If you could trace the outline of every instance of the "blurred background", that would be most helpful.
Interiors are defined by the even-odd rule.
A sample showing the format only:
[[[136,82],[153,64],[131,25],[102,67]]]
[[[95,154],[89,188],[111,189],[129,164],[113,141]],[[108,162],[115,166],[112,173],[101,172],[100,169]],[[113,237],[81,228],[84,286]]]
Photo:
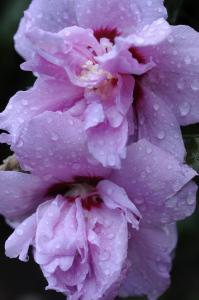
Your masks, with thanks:
[[[23,90],[31,86],[34,80],[31,74],[21,71],[19,67],[22,60],[17,54],[14,49],[13,40],[13,36],[16,31],[19,22],[24,10],[30,2],[30,0],[8,0],[4,1],[0,1],[0,34],[1,38],[0,49],[0,65],[1,69],[0,82],[0,110],[3,110],[11,96],[19,90]],[[168,291],[159,300],[199,300],[199,211],[197,209],[195,214],[190,218],[178,224],[179,234],[179,240],[174,261],[172,273],[172,284]],[[22,263],[17,260],[11,260],[6,258],[4,254],[4,242],[11,232],[10,228],[5,223],[2,217],[0,219],[0,300],[65,300],[64,296],[50,291],[44,292],[45,283],[46,284],[37,265],[33,263],[32,259],[27,263]],[[187,24],[199,31],[199,0],[166,0],[165,3],[169,13],[169,22],[172,24]],[[188,153],[187,158],[187,162],[199,172],[199,125],[195,125],[182,129]],[[4,145],[0,145],[0,159],[1,161],[9,155],[9,148]],[[129,298],[129,300],[137,300],[137,298]]]

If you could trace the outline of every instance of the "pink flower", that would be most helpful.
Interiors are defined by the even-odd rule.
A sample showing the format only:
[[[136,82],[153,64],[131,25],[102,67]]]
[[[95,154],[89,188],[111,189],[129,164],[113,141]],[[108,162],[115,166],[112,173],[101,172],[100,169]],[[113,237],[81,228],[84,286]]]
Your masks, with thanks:
[[[88,163],[89,154],[87,148],[82,148],[82,134],[78,140],[74,132],[79,129],[73,124],[66,126],[68,130],[68,139],[61,135],[64,140],[69,140],[74,149],[67,152],[62,148],[54,147],[54,142],[51,138],[51,129],[63,123],[58,114],[48,112],[45,116],[52,115],[51,127],[46,132],[43,128],[41,139],[43,147],[38,151],[35,141],[40,137],[32,131],[32,143],[27,150],[27,162],[30,151],[35,154],[35,163],[31,168],[32,172],[37,175],[6,171],[0,173],[0,186],[1,194],[0,211],[16,229],[6,242],[6,254],[10,257],[18,257],[22,260],[26,260],[29,247],[32,245],[35,260],[40,266],[48,282],[48,287],[67,294],[70,299],[112,299],[119,293],[123,295],[148,295],[149,299],[156,299],[165,289],[169,283],[169,274],[171,263],[171,254],[176,242],[175,221],[190,215],[195,207],[196,185],[190,181],[195,175],[194,171],[173,158],[173,156],[144,140],[127,147],[127,157],[123,162],[120,170],[100,169],[92,161]],[[63,168],[68,162],[72,164],[78,162],[78,172],[71,167]],[[31,129],[41,128],[40,116]],[[65,161],[57,159],[66,152]],[[84,168],[84,161],[87,161],[87,169]]]
[[[154,144],[171,153],[182,162],[184,158],[185,151],[179,126],[198,122],[198,103],[199,83],[197,79],[198,59],[197,51],[198,33],[186,26],[170,26],[164,19],[167,13],[161,0],[150,2],[134,0],[122,1],[111,0],[107,2],[105,10],[103,0],[93,1],[84,0],[72,1],[47,1],[34,0],[25,14],[15,38],[16,49],[27,59],[22,68],[34,71],[38,78],[33,88],[28,91],[19,93],[11,99],[10,103],[0,117],[0,126],[9,132],[12,136],[2,136],[1,141],[9,142],[14,146],[27,123],[34,117],[47,111],[69,111],[74,116],[82,121],[87,140],[88,149],[95,159],[101,162],[103,166],[120,167],[121,158],[125,158],[127,141],[145,138]]]

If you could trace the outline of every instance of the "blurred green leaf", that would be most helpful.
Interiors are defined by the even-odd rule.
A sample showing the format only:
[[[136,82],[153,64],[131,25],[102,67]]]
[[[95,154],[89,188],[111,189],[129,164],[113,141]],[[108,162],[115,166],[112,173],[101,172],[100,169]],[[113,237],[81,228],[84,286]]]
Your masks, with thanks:
[[[165,5],[168,11],[169,18],[168,18],[170,23],[172,24],[176,24],[182,8],[184,0],[165,0]]]
[[[186,134],[185,136],[184,134],[184,139],[187,152],[187,155],[186,160],[188,164],[192,167],[199,173],[199,134],[197,135],[190,134]]]

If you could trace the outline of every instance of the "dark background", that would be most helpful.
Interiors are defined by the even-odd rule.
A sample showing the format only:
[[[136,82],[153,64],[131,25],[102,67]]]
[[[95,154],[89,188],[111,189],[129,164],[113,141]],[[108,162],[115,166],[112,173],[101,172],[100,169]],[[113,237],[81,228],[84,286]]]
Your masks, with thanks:
[[[21,89],[26,89],[33,84],[33,80],[31,74],[21,71],[19,67],[22,60],[15,52],[13,44],[13,34],[16,32],[17,26],[24,9],[29,5],[30,0],[8,0],[0,2],[0,34],[1,38],[0,51],[0,109],[3,110],[8,101],[11,96]],[[172,283],[170,289],[159,299],[164,300],[199,300],[199,211],[197,209],[195,214],[190,218],[178,224],[179,232],[179,241],[173,266],[172,275]],[[2,217],[0,219],[0,232],[1,236],[0,243],[0,300],[63,300],[65,297],[54,292],[44,291],[45,283],[38,266],[32,262],[32,258],[29,263],[22,263],[17,260],[13,260],[7,259],[4,255],[4,242],[11,232],[10,228],[5,223]],[[169,22],[173,24],[187,24],[199,31],[199,0],[167,0],[165,3],[169,12]],[[193,166],[196,170],[199,170],[199,126],[196,125],[183,129],[183,133],[188,151],[187,162]],[[9,153],[9,148],[4,145],[0,145],[0,160],[6,158]]]

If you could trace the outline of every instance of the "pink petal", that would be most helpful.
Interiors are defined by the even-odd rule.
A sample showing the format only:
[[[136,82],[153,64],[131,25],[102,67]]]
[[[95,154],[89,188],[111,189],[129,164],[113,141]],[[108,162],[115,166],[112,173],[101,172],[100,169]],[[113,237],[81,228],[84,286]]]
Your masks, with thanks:
[[[102,198],[106,206],[111,209],[115,209],[117,208],[121,209],[124,213],[128,222],[132,223],[132,227],[138,229],[141,216],[138,210],[131,200],[128,197],[124,189],[120,187],[112,182],[108,180],[103,180],[97,185],[97,189],[101,198]]]
[[[89,153],[87,148],[85,132],[84,131],[82,121],[72,117],[69,113],[55,112],[46,112],[34,118],[24,127],[17,144],[12,147],[15,152],[19,161],[24,169],[30,171],[35,174],[51,176],[57,179],[69,181],[75,176],[102,176],[108,173],[109,171],[98,164]]]
[[[106,29],[117,29],[119,33],[126,33],[132,31],[136,31],[138,28],[150,23],[158,18],[163,16],[166,17],[166,10],[164,6],[162,0],[156,0],[152,2],[146,7],[146,2],[137,0],[123,0],[119,2],[116,0],[110,0],[106,2],[106,7],[104,7],[104,0],[96,0],[78,0],[76,6],[76,11],[78,23],[81,27],[91,28],[95,30]],[[95,18],[93,18],[93,14],[95,14]]]
[[[127,141],[128,135],[128,126],[126,121],[124,121],[120,126],[116,128],[112,128],[106,123],[97,126],[97,127],[87,130],[88,142],[88,147],[90,152],[96,160],[100,161],[104,167],[113,167],[120,168],[120,160],[125,157],[125,149]]]
[[[199,103],[198,99],[199,95],[199,88],[198,71],[199,63],[198,48],[199,34],[191,28],[187,26],[172,26],[172,33],[168,38],[159,48],[146,49],[145,55],[152,56],[157,65],[157,67],[150,71],[146,79],[147,83],[156,94],[159,97],[172,109],[177,118],[180,125],[187,125],[193,123],[199,122],[199,116],[198,112],[199,108]]]
[[[18,136],[19,131],[24,127],[26,122],[30,120],[34,117],[47,110],[55,111],[64,109],[71,106],[77,99],[81,98],[82,94],[82,90],[72,85],[68,80],[60,81],[52,79],[46,78],[38,79],[33,87],[27,91],[19,92],[12,98],[4,111],[0,115],[0,127],[5,130],[12,134],[12,141],[15,142],[15,140]]]
[[[146,295],[149,300],[156,300],[165,290],[169,286],[170,280],[170,273],[172,258],[172,252],[176,245],[177,236],[175,224],[158,227],[141,228],[138,232],[131,230],[132,236],[129,242],[128,257],[132,264],[131,269],[130,269],[126,280],[125,280],[120,292],[120,295],[124,297],[133,296],[141,296]]]
[[[99,240],[99,246],[96,246],[95,239],[93,243],[91,236],[89,240],[89,245],[91,253],[91,256],[93,275],[90,280],[87,280],[86,284],[83,286],[82,291],[84,295],[84,299],[101,299],[102,295],[108,293],[109,290],[114,286],[116,293],[119,287],[122,278],[122,271],[126,260],[127,252],[127,246],[128,236],[126,219],[121,211],[116,209],[115,210],[111,210],[105,207],[99,209],[95,209],[91,210],[91,215],[89,219],[88,229],[94,234],[96,234]],[[120,283],[115,287],[115,283]],[[102,299],[110,299],[105,297]]]
[[[180,128],[180,127],[170,107],[165,104],[156,94],[152,88],[141,81],[138,87],[140,90],[139,95],[136,99],[136,112],[138,119],[138,134],[140,139],[144,138],[148,140],[155,145],[172,154],[176,158],[183,162],[185,155],[185,149]]]
[[[184,218],[192,213],[195,206],[196,186],[194,183],[189,183],[192,178],[196,175],[196,172],[187,166],[182,164],[167,152],[165,152],[145,140],[142,140],[137,143],[134,143],[127,148],[127,158],[123,162],[121,169],[113,172],[109,179],[124,188],[129,197],[139,210],[142,216],[142,222],[147,223],[159,224],[160,223],[167,223]],[[172,200],[174,196],[175,200]]]
[[[35,26],[44,30],[52,32],[57,32],[64,28],[64,27],[71,26],[76,24],[76,19],[74,7],[74,0],[50,0],[50,2],[47,0],[33,0],[30,6],[25,13],[24,17],[21,22],[19,28],[15,37],[15,46],[18,52],[27,59],[33,55],[33,50],[32,45],[26,37],[26,32],[28,31],[30,26]]]
[[[94,102],[90,104],[89,104],[86,109],[84,115],[84,124],[85,130],[89,128],[90,128],[94,127],[103,122],[105,117],[103,109],[103,107],[100,103],[96,103]]]
[[[6,255],[11,258],[15,258],[19,255],[19,259],[23,261],[27,261],[27,255],[29,247],[33,244],[36,228],[36,218],[34,213],[33,215],[28,218],[24,221],[17,227],[13,233],[7,240],[5,245]]]
[[[43,180],[30,174],[20,173],[22,172],[8,171],[0,171],[0,186],[1,194],[0,209],[0,213],[10,220],[14,221],[23,217],[33,212],[40,202],[42,202],[42,198],[45,191],[49,184],[44,182]]]

